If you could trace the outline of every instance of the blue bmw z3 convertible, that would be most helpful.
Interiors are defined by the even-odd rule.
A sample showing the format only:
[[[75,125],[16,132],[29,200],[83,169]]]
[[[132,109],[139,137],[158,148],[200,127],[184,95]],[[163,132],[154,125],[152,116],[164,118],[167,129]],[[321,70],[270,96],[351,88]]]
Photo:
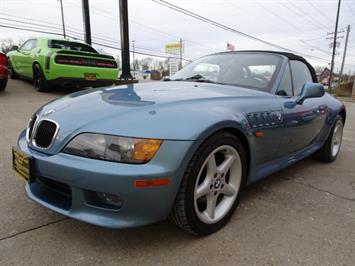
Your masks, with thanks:
[[[325,162],[333,162],[339,153],[346,114],[345,105],[324,91],[323,85],[318,84],[314,69],[304,58],[289,53],[265,51],[241,51],[214,54],[203,57],[190,64],[165,81],[88,90],[75,93],[53,101],[42,107],[31,117],[27,129],[21,133],[17,145],[13,150],[13,167],[26,181],[26,193],[30,199],[61,214],[93,224],[113,228],[123,228],[145,225],[169,218],[177,225],[187,231],[199,235],[208,235],[222,228],[232,216],[238,204],[240,194],[243,187],[311,155]]]

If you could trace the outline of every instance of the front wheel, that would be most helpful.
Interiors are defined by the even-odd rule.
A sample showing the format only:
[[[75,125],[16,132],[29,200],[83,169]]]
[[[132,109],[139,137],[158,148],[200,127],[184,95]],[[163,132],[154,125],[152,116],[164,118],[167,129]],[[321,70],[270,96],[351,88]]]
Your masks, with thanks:
[[[342,141],[343,131],[344,122],[342,116],[338,115],[337,116],[334,125],[331,132],[328,137],[328,138],[322,148],[314,154],[314,158],[315,158],[321,161],[328,162],[332,162],[335,160],[339,153]]]
[[[11,61],[9,59],[9,75],[10,79],[19,79],[19,75],[17,73],[14,69]]]
[[[246,156],[243,146],[238,138],[227,132],[220,132],[206,140],[198,149],[194,155],[185,173],[173,208],[170,215],[170,219],[177,225],[188,232],[199,235],[207,235],[215,232],[222,228],[229,221],[238,205],[240,190],[246,178],[247,170]]]
[[[41,68],[38,64],[35,64],[33,68],[33,78],[35,87],[37,91],[42,92],[47,91],[48,89],[48,83],[45,77]]]

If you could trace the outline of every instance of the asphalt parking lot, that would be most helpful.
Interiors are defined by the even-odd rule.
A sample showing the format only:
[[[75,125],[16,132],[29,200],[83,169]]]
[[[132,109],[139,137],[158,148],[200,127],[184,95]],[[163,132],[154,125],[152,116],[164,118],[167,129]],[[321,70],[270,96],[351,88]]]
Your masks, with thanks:
[[[0,93],[0,255],[0,265],[47,265],[51,264],[70,265],[175,265],[179,264],[192,265],[355,265],[355,103],[346,103],[348,115],[341,152],[336,162],[329,164],[320,163],[312,159],[306,159],[250,187],[244,192],[239,210],[234,216],[228,226],[212,236],[200,238],[189,235],[167,222],[130,230],[113,230],[101,228],[63,217],[45,209],[27,199],[24,192],[24,182],[11,170],[11,146],[15,144],[19,133],[25,126],[30,116],[38,107],[51,100],[71,92],[58,89],[47,93],[37,93],[29,82],[11,80],[5,92]]]

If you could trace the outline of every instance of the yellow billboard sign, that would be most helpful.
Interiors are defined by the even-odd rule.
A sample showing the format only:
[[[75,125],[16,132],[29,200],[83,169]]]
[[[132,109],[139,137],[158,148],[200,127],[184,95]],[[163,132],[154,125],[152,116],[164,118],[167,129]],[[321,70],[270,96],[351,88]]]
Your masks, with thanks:
[[[174,43],[172,44],[166,44],[165,47],[165,51],[166,53],[175,54],[179,53],[180,49],[182,48],[182,44],[180,43]]]

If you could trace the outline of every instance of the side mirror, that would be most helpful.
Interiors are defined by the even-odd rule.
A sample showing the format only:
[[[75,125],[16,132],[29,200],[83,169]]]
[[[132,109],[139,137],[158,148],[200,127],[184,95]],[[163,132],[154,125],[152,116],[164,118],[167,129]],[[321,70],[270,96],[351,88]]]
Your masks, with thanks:
[[[11,51],[12,50],[18,51],[19,49],[20,48],[16,45],[15,45],[11,47]]]
[[[323,85],[319,83],[305,83],[302,89],[301,94],[297,100],[296,101],[297,104],[303,104],[304,100],[308,99],[309,98],[315,98],[322,97],[325,93],[325,91]]]

